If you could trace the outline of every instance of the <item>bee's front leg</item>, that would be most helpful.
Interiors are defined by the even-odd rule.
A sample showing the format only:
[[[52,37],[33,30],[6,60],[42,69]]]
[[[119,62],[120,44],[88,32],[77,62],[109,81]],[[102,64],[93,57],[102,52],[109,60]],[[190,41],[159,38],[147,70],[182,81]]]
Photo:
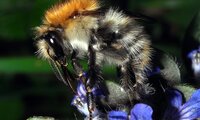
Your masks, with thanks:
[[[72,66],[75,72],[75,73],[79,78],[80,79],[84,79],[85,75],[83,74],[85,74],[83,70],[83,68],[79,62],[77,56],[78,54],[76,50],[74,50],[71,57],[72,62]]]
[[[102,78],[101,77],[100,75],[101,71],[100,73],[100,68],[96,61],[96,51],[97,51],[94,46],[95,44],[96,46],[97,39],[92,38],[88,48],[88,62],[89,66],[88,73],[86,80],[84,84],[85,84],[85,87],[87,92],[86,94],[87,98],[87,102],[89,114],[89,119],[91,120],[92,118],[92,114],[94,110],[95,106],[95,102],[94,97],[96,96],[94,96],[92,91],[94,86],[99,83]]]

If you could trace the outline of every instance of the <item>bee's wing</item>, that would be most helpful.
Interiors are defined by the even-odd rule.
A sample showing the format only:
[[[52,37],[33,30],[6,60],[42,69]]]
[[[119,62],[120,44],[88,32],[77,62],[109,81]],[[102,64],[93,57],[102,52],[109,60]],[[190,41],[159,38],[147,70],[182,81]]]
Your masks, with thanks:
[[[57,78],[61,81],[66,85],[70,87],[74,93],[76,93],[71,83],[72,79],[71,75],[70,75],[68,70],[65,68],[64,67],[66,66],[62,66],[55,62],[56,61],[50,60],[49,59],[49,63],[51,67]]]

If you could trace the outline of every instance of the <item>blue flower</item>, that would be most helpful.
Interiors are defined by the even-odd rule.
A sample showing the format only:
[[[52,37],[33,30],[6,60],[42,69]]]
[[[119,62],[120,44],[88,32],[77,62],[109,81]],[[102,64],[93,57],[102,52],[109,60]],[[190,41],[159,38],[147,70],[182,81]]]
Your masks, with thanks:
[[[200,89],[196,90],[192,95],[188,101],[183,104],[183,97],[184,97],[181,92],[175,89],[167,89],[165,92],[167,100],[167,104],[168,104],[163,117],[162,116],[163,120],[191,120],[195,119],[200,118]],[[137,103],[139,104],[135,104],[133,108],[131,109],[130,114],[128,111],[128,113],[124,111],[108,111],[108,113],[103,113],[94,106],[94,108],[92,114],[92,119],[95,120],[103,119],[116,120],[152,120],[153,110],[149,105],[141,103]],[[86,95],[86,91],[85,87],[81,81],[80,79],[80,82],[77,87],[77,93],[72,101],[72,105],[76,106],[79,112],[80,112],[86,116],[86,120],[89,116],[88,105],[87,106],[88,102]],[[99,88],[94,86],[92,90],[92,92],[94,96],[94,104],[96,100],[96,98],[102,97],[106,97],[102,94],[102,90]]]
[[[191,66],[196,76],[200,76],[199,73],[200,75],[200,46],[199,48],[191,51],[187,56],[187,59],[188,57],[191,61]]]
[[[147,104],[139,103],[140,104],[136,104],[131,111],[130,120],[152,120],[153,109],[149,106]]]
[[[89,117],[88,104],[87,102],[86,91],[85,87],[82,82],[80,82],[77,87],[77,95],[75,95],[73,99],[71,104],[77,108],[79,112],[86,116],[86,118]],[[102,114],[104,113],[102,113],[95,107],[93,110],[92,114],[93,120],[97,119],[95,120],[97,120],[104,115]],[[94,96],[94,97],[99,96],[103,96],[101,90],[96,87],[95,86],[92,90],[92,92]]]
[[[191,120],[195,119],[200,118],[200,89],[195,91],[187,102],[183,104],[183,98],[182,93],[177,90],[173,89],[168,89],[167,91],[166,89],[166,93],[168,104],[168,106],[165,113],[163,117],[164,120]],[[141,103],[137,104],[132,108],[132,109],[129,116],[128,115],[126,112],[122,111],[111,111],[108,116],[109,118],[109,120],[152,120],[152,117],[153,111],[151,107],[145,104]]]
[[[142,103],[140,103],[136,104],[131,110],[130,115],[129,117],[128,114],[126,112],[122,111],[113,111],[109,112],[108,116],[109,120],[152,120],[152,117],[153,111],[151,107],[147,105]]]
[[[127,112],[123,111],[110,111],[108,115],[109,120],[127,120],[128,119],[128,115]]]
[[[188,53],[187,58],[192,59],[194,58],[194,55],[200,52],[200,46],[198,49],[192,50],[192,51]]]
[[[200,118],[200,89],[199,89],[195,91],[187,102],[183,104],[182,98],[182,94],[178,90],[172,89],[174,90],[167,90],[166,92],[169,104],[164,116],[164,120],[191,120],[195,119]]]
[[[150,120],[152,119],[151,115],[152,116],[153,111],[151,107],[145,104],[139,103],[140,104],[136,104],[132,109],[130,114],[132,115],[128,116],[127,112],[121,111],[110,111],[108,114],[108,116],[100,111],[95,107],[92,113],[93,120],[104,119],[108,117],[109,120],[128,120],[130,118],[130,120]],[[80,82],[77,87],[77,95],[75,95],[73,99],[71,104],[77,108],[79,112],[86,116],[87,119],[89,117],[89,113],[87,103],[86,93],[85,86]],[[94,87],[92,91],[94,95],[95,96],[99,96],[104,97],[100,89]]]

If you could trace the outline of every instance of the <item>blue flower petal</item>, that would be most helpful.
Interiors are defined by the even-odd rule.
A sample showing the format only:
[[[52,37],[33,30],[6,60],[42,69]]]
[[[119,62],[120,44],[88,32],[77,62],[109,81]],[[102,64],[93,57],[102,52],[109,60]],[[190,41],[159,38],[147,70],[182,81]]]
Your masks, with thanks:
[[[79,112],[87,116],[89,115],[88,109],[86,101],[82,101],[82,98],[78,96],[75,96],[73,99],[71,104],[77,108]]]
[[[198,103],[188,106],[185,107],[185,109],[180,109],[180,117],[181,115],[180,119],[183,120],[187,120],[185,119],[192,120],[198,118],[200,118],[200,101],[198,101]]]
[[[192,51],[188,53],[187,58],[192,59],[193,59],[194,56],[192,56],[200,51],[200,46],[198,49],[192,50]]]
[[[200,89],[199,89],[195,91],[192,95],[188,101],[188,102],[191,101],[196,100],[200,100]]]
[[[81,82],[79,82],[77,88],[77,94],[82,97],[85,97],[86,99],[86,92],[87,92],[83,83]],[[92,92],[95,97],[100,96],[104,97],[102,96],[104,96],[102,89],[94,86],[92,90]]]
[[[108,115],[108,119],[111,120],[127,120],[128,118],[128,114],[126,112],[122,111],[110,111]]]
[[[86,100],[78,96],[77,97],[76,95],[72,101],[71,105],[75,106],[78,110],[78,111],[87,117],[89,117],[89,114],[87,102]],[[101,114],[95,106],[93,113],[92,111],[92,116],[95,117],[96,117],[96,116]]]
[[[80,96],[86,96],[86,91],[85,87],[82,83],[78,83],[77,90],[77,94]]]
[[[71,105],[75,106],[77,108],[79,112],[83,114],[87,117],[89,116],[88,106],[87,103],[86,90],[84,84],[81,82],[79,82],[77,88],[77,96],[76,94],[72,101]],[[92,116],[95,117],[100,114],[100,113],[96,107],[95,106],[93,113],[92,111]],[[100,89],[98,89],[95,87],[93,89],[94,94],[97,90],[98,90],[98,93]],[[96,97],[95,95],[94,97]]]
[[[182,98],[183,100],[181,92],[177,91],[179,90],[172,89],[168,89],[167,91],[166,89],[166,93],[169,106],[176,108],[179,108],[182,104]]]
[[[181,119],[191,119],[189,120],[193,119],[200,118],[200,89],[198,90],[196,90],[192,95],[190,99],[182,106],[181,106],[179,110],[180,112]]]
[[[136,104],[131,111],[131,113],[130,120],[152,120],[152,117],[153,111],[151,107],[145,104],[139,103],[140,104]]]
[[[167,107],[167,108],[163,117],[164,120],[178,120],[180,118],[180,114],[178,110],[178,109],[182,104],[182,96],[181,92],[177,91],[179,90],[173,89],[167,89],[165,93],[166,93],[168,106]]]
[[[93,95],[96,96],[104,96],[103,92],[101,88],[94,87],[92,91]]]

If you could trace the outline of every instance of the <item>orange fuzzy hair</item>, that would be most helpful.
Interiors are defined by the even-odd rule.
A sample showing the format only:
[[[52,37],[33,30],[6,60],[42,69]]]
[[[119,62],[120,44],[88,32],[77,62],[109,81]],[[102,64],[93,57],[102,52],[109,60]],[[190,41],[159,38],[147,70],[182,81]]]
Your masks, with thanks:
[[[75,13],[80,13],[84,11],[92,11],[97,10],[100,6],[98,1],[96,0],[72,0],[68,1],[64,3],[56,5],[54,7],[50,9],[46,12],[45,17],[44,24],[49,24],[55,26],[61,25],[65,23],[67,19]]]

